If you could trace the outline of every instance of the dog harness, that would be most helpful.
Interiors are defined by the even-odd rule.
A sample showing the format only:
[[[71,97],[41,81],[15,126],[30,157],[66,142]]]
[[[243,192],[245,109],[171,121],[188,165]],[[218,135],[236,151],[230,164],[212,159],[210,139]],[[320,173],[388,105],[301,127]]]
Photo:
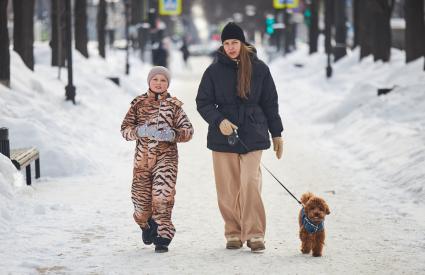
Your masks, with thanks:
[[[324,230],[324,223],[323,221],[321,222],[317,225],[312,222],[306,215],[304,209],[302,207],[301,214],[302,223],[307,232],[311,234],[314,233]]]

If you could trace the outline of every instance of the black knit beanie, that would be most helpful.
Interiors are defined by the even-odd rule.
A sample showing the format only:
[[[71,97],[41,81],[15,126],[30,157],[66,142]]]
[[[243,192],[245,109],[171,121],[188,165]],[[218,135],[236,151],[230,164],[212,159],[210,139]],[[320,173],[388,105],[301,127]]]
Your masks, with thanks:
[[[228,39],[235,39],[239,40],[244,43],[246,43],[245,40],[244,32],[243,31],[238,25],[233,22],[229,22],[223,29],[221,36],[221,38],[222,42],[223,42]]]

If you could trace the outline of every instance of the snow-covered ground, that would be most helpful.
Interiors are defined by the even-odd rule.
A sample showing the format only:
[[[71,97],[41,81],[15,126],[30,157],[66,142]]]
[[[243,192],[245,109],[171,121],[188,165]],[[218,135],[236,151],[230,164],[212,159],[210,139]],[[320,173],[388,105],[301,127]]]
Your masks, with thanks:
[[[77,90],[77,105],[64,101],[65,69],[61,73],[62,80],[57,80],[58,70],[50,67],[50,54],[48,45],[40,44],[35,46],[36,64],[34,72],[27,70],[17,55],[12,53],[12,89],[0,86],[0,127],[9,127],[11,148],[34,146],[40,149],[42,177],[29,187],[25,186],[22,174],[4,156],[0,155],[0,274],[312,274],[419,274],[425,272],[425,204],[425,74],[422,68],[424,59],[405,65],[403,53],[394,50],[390,64],[374,63],[370,58],[358,63],[358,52],[354,51],[334,65],[334,77],[325,80],[325,57],[322,53],[307,57],[307,49],[301,45],[298,51],[284,58],[278,58],[270,65],[278,90],[285,130],[285,157],[277,162],[271,149],[265,153],[263,162],[298,198],[304,191],[312,191],[328,200],[332,212],[326,221],[327,239],[323,258],[316,258],[300,254],[297,218],[299,206],[267,172],[263,170],[263,194],[267,217],[266,252],[253,255],[247,247],[234,252],[224,249],[223,223],[217,206],[210,151],[206,149],[207,125],[197,113],[194,101],[201,75],[210,62],[209,58],[191,58],[191,69],[183,68],[179,53],[173,52],[171,58],[172,80],[170,92],[186,103],[183,107],[194,125],[195,133],[193,141],[179,146],[180,159],[176,201],[173,217],[177,232],[169,253],[158,255],[153,252],[153,247],[142,245],[140,229],[133,223],[130,190],[134,144],[123,140],[119,132],[120,124],[132,98],[146,90],[146,76],[150,66],[131,57],[131,76],[124,76],[124,52],[110,52],[106,61],[97,57],[95,53],[87,60],[77,54],[75,58],[75,82]],[[394,87],[392,93],[377,97],[377,88]],[[118,87],[104,78],[119,75],[122,86]]]

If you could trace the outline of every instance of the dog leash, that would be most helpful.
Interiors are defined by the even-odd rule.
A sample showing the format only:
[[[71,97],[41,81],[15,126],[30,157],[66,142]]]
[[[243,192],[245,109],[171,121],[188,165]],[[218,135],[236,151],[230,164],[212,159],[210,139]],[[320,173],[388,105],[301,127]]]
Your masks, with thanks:
[[[235,145],[238,140],[249,153],[250,149],[247,146],[242,140],[239,136],[236,130],[234,129],[232,134],[228,137],[228,143],[232,146],[234,146]],[[260,161],[260,163],[273,178],[290,194],[300,205],[304,205],[288,190],[276,176]]]

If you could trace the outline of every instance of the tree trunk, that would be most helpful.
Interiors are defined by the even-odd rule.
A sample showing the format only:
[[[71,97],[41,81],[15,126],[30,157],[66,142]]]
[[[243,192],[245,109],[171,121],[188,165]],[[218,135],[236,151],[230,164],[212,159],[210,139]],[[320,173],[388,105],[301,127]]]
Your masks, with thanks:
[[[75,0],[74,12],[75,24],[75,47],[84,57],[88,58],[89,56],[87,48],[88,39],[87,26],[87,15],[86,11],[87,7],[87,0]]]
[[[360,3],[362,1],[358,0],[353,0],[353,5],[352,3],[353,11],[353,26],[354,32],[353,43],[352,47],[353,49],[359,45],[360,45],[359,37],[360,19],[361,17],[360,10],[361,12]]]
[[[52,49],[52,58],[51,62],[52,66],[58,66],[63,67],[65,64],[66,53],[65,36],[65,9],[64,0],[51,0],[51,19],[52,31],[50,45]]]
[[[131,16],[130,14],[131,21],[131,25],[135,25],[144,22],[142,21],[148,18],[144,18],[144,2],[147,0],[131,0],[130,3],[130,10]]]
[[[360,51],[360,59],[372,54],[373,28],[372,24],[374,20],[372,19],[373,14],[367,4],[371,1],[377,1],[375,0],[357,0],[359,9],[358,22],[358,26],[359,30],[358,32],[359,44],[361,48]]]
[[[35,0],[13,0],[14,25],[13,30],[13,38],[14,50],[19,54],[26,66],[32,70],[34,69],[34,56],[33,52],[34,32],[34,23],[33,21]]]
[[[380,60],[387,63],[390,59],[391,45],[391,29],[390,22],[392,10],[392,4],[387,0],[375,0],[368,2],[373,14],[372,16],[374,22],[373,27],[373,41],[372,52],[374,57],[374,61]]]
[[[317,52],[318,48],[318,38],[319,34],[318,19],[319,18],[318,13],[318,1],[313,0],[309,5],[310,7],[311,16],[311,20],[309,30],[309,54],[311,54]]]
[[[425,55],[425,33],[424,10],[424,4],[423,0],[409,0],[405,2],[405,18],[406,22],[405,37],[406,63],[412,61]]]
[[[101,57],[105,58],[106,54],[105,54],[106,34],[105,30],[107,17],[106,6],[106,1],[104,0],[100,0],[98,5],[97,22],[97,29],[98,43],[98,47],[99,53]]]
[[[337,61],[346,55],[346,20],[347,22],[346,13],[346,2],[344,1],[340,1],[336,0],[335,2],[334,0],[334,15],[335,21],[334,19],[335,31],[335,39],[334,58],[335,63]]]
[[[146,0],[140,1],[142,0],[132,0],[130,3],[130,13],[131,25],[133,25],[144,23],[147,19],[147,4]],[[148,30],[143,28],[139,24],[138,30],[138,35],[137,39],[132,39],[132,44],[133,48],[139,48],[140,52],[140,56],[143,62],[143,60],[144,52],[148,37],[147,31]]]
[[[8,0],[0,0],[0,84],[2,84],[9,87],[10,83],[10,62],[9,41],[9,37],[7,25],[7,12]]]

